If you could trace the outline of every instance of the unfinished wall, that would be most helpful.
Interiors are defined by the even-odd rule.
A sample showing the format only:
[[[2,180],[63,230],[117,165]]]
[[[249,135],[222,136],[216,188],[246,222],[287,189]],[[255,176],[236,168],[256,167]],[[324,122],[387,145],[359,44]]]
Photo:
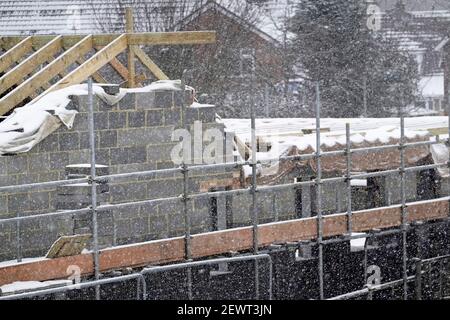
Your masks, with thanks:
[[[175,144],[171,139],[173,130],[181,125],[181,92],[174,91],[155,96],[153,92],[128,94],[115,105],[111,106],[96,98],[94,102],[97,163],[108,166],[110,173],[119,173],[166,168],[175,166],[170,158],[170,152]],[[79,110],[72,131],[62,127],[53,133],[27,153],[8,157],[0,157],[0,186],[50,181],[65,179],[65,167],[69,164],[89,163],[89,144],[88,131],[87,96],[75,96],[71,107]],[[178,235],[183,231],[183,219],[181,213],[181,203],[166,203],[155,206],[139,206],[114,211],[117,227],[117,240],[118,244]],[[172,175],[167,178],[159,177],[152,179],[132,179],[125,183],[111,183],[108,202],[115,203],[174,196],[182,194],[181,175]],[[73,226],[72,217],[42,218],[21,222],[23,255],[30,256],[44,253],[60,234],[71,234]],[[56,211],[57,198],[55,188],[47,189],[43,188],[24,193],[0,193],[0,219]],[[16,223],[0,224],[0,260],[15,257],[16,233]],[[191,201],[193,233],[208,230],[210,226],[209,201]],[[198,192],[203,186],[202,182],[230,179],[232,174],[224,171],[203,170],[190,174],[190,192]],[[223,130],[222,125],[215,124],[215,109],[211,107],[188,108],[186,112],[186,121],[191,124],[196,120],[202,121],[205,128],[214,127]]]

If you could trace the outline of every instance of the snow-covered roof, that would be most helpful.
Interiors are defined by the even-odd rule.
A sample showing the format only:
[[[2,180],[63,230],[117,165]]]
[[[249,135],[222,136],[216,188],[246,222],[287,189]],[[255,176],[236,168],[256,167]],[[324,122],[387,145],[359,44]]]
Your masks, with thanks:
[[[190,1],[182,0],[110,0],[106,1],[102,0],[1,0],[0,5],[0,31],[2,36],[15,35],[50,34],[83,34],[105,32],[124,32],[125,24],[123,14],[125,7],[130,6],[134,8],[136,32],[149,31],[172,31],[181,20],[212,0],[203,0]],[[256,20],[252,22],[257,29],[273,38],[278,39],[283,35],[282,28],[283,18],[293,12],[294,0],[270,0],[262,4],[250,4],[252,10],[257,10]],[[244,1],[238,0],[216,0],[217,3],[238,16],[242,14]],[[163,6],[170,11],[166,16],[173,16],[174,21],[168,26],[168,19],[161,18],[166,14],[161,11]],[[141,24],[137,21],[146,21]]]
[[[315,118],[260,118],[256,120],[256,134],[259,136],[268,136],[272,135],[283,136],[287,136],[292,135],[300,138],[306,136],[303,132],[306,130],[315,130]],[[329,134],[345,133],[345,125],[349,122],[352,132],[361,132],[371,130],[376,130],[380,131],[384,128],[399,128],[400,122],[400,118],[321,118],[321,130],[328,130],[321,135]],[[448,127],[448,117],[433,117],[419,117],[405,118],[405,129],[412,131],[426,131],[430,129],[437,128]],[[223,122],[227,131],[233,132],[240,137],[242,141],[249,141],[251,129],[250,128],[250,119],[234,119],[226,118],[218,120]]]
[[[261,166],[258,171],[263,175],[269,176],[279,171],[279,164],[277,160],[280,156],[299,154],[309,154],[315,152],[316,148],[315,119],[309,118],[280,118],[276,119],[256,119],[256,136],[271,145],[270,151],[258,150],[256,157],[258,161],[266,162],[265,167]],[[353,148],[358,148],[370,146],[397,144],[400,138],[400,118],[343,118],[339,119],[331,118],[323,118],[321,122],[321,151],[345,150],[346,141],[345,126],[350,122],[351,132],[350,140]],[[430,137],[429,129],[448,127],[448,117],[421,117],[419,118],[405,118],[405,137],[407,141],[427,141]],[[353,162],[353,169],[370,170],[384,169],[396,166],[399,159],[395,150],[384,153],[372,153],[369,161],[368,155],[354,155]],[[238,140],[245,144],[250,145],[251,138],[250,119],[219,119],[225,126],[225,130],[234,133]],[[413,164],[430,154],[426,147],[419,147],[414,150],[408,148],[406,157],[408,163]],[[345,169],[345,157],[341,159],[324,159],[323,170],[336,170]],[[244,167],[244,172],[250,173]]]
[[[426,76],[421,78],[418,85],[420,94],[424,98],[442,98],[444,95],[444,75],[442,74],[434,74],[436,75]]]

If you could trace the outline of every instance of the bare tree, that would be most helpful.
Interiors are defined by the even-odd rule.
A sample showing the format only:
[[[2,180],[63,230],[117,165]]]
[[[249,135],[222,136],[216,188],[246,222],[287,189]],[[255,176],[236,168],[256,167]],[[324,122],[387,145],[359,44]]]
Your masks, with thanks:
[[[220,18],[204,19],[201,9],[210,1],[204,0],[114,0],[114,6],[110,0],[94,0],[92,4],[100,29],[106,32],[124,32],[124,13],[126,7],[133,7],[135,22],[134,27],[137,32],[174,31],[181,30],[217,30],[217,43],[213,45],[187,46],[162,46],[144,47],[145,50],[166,73],[171,79],[179,79],[184,69],[192,70],[193,77],[189,81],[199,92],[209,96],[208,102],[223,104],[231,94],[233,102],[229,104],[230,110],[224,112],[226,116],[241,116],[243,107],[248,107],[249,94],[262,93],[257,99],[260,101],[268,87],[273,92],[276,84],[283,80],[286,84],[291,76],[292,65],[288,56],[288,30],[285,22],[290,14],[287,8],[276,16],[261,3],[266,1],[216,0],[213,8],[228,13]],[[269,42],[261,42],[254,37],[255,28],[267,24],[273,25],[277,34],[282,34],[281,39],[277,38]],[[278,58],[279,63],[271,63],[260,56],[271,56]],[[248,56],[253,56],[252,63],[247,60]]]

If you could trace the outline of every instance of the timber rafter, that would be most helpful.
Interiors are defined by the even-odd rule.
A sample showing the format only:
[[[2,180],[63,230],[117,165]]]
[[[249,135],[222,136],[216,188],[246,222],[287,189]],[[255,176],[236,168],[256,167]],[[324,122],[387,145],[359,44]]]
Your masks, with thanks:
[[[0,37],[0,48],[7,51],[0,56],[0,116],[19,106],[28,98],[33,98],[32,102],[36,101],[49,92],[83,82],[89,77],[93,77],[95,81],[103,83],[107,81],[98,71],[108,63],[118,72],[128,86],[132,85],[137,86],[146,76],[137,76],[134,71],[134,63],[136,58],[159,80],[168,79],[168,77],[140,47],[147,45],[185,45],[208,44],[215,42],[215,31],[194,31],[192,32],[168,32],[140,33],[130,32],[122,34],[80,35],[57,36],[53,35],[45,35],[22,37]],[[117,56],[128,50],[128,68],[120,62]],[[74,71],[70,68],[75,64],[79,65]],[[86,58],[90,52],[94,52],[93,56]],[[48,83],[54,83],[51,87]]]

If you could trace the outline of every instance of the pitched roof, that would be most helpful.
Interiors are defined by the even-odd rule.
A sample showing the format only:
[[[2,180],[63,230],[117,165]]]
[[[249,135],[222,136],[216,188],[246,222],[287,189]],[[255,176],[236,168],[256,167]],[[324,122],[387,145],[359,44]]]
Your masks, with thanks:
[[[440,10],[450,10],[450,1],[446,0],[403,0],[406,10],[411,11],[424,11],[431,10],[429,11]],[[394,8],[398,0],[375,0],[383,11],[385,11]]]
[[[271,34],[264,31],[263,30],[266,25],[265,23],[261,23],[259,16],[251,17],[251,21],[247,21],[246,19],[242,18],[237,14],[221,5],[213,1],[208,2],[208,3],[194,11],[180,22],[179,27],[181,28],[197,18],[203,14],[211,10],[218,12],[239,24],[246,25],[250,30],[254,32],[267,41],[271,42],[275,42],[277,41]]]
[[[450,23],[450,10],[428,11],[419,11],[397,10],[389,10],[381,14],[382,24],[382,33],[388,38],[398,41],[400,49],[411,52],[424,52],[434,49],[442,40],[447,34],[447,30]]]
[[[143,21],[143,23],[136,23],[136,31],[166,31],[173,30],[174,25],[211,0],[84,0],[1,0],[0,5],[0,35],[61,34],[76,34],[97,33],[106,31],[111,32],[123,32],[125,23],[123,14],[125,7],[130,6],[134,8],[135,21]],[[254,27],[274,38],[279,38],[282,33],[282,20],[294,7],[293,0],[269,0],[262,4],[248,2],[248,6],[253,10],[258,10],[258,18]],[[244,1],[240,0],[217,0],[216,2],[237,16],[241,16]],[[172,17],[174,21],[162,18],[165,14],[164,10],[169,11],[166,15]]]

